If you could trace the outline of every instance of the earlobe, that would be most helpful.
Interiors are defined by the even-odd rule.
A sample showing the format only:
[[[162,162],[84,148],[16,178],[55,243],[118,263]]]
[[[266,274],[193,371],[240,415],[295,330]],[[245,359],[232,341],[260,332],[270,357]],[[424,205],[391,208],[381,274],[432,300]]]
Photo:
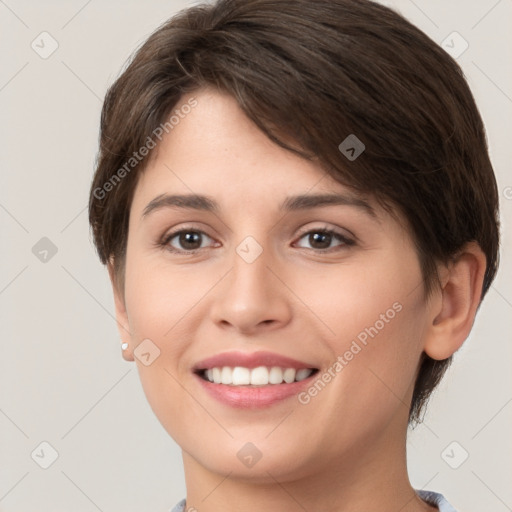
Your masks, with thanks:
[[[131,335],[130,333],[128,317],[125,304],[124,295],[116,275],[114,264],[112,259],[108,262],[107,267],[112,287],[114,299],[116,321],[121,342],[122,342],[122,352],[123,358],[127,361],[134,361]]]
[[[460,348],[470,333],[480,301],[486,264],[486,258],[479,245],[474,242],[467,243],[453,260],[442,269],[441,288],[438,292],[439,296],[431,304],[432,312],[427,331],[424,350],[428,356],[436,360],[443,360],[448,358]]]

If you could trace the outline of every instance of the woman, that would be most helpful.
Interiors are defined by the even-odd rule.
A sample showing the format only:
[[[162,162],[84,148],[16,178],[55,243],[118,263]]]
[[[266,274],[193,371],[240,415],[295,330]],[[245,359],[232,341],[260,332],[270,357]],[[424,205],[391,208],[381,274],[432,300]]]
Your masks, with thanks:
[[[480,116],[459,66],[430,39],[395,12],[367,0],[224,0],[185,10],[158,29],[141,48],[108,93],[103,108],[99,159],[90,195],[90,222],[101,261],[109,267],[124,358],[137,364],[144,391],[160,422],[182,449],[188,495],[173,511],[304,510],[454,511],[442,494],[412,489],[407,473],[405,446],[408,425],[420,422],[429,396],[471,330],[475,314],[496,273],[498,244],[497,189]]]

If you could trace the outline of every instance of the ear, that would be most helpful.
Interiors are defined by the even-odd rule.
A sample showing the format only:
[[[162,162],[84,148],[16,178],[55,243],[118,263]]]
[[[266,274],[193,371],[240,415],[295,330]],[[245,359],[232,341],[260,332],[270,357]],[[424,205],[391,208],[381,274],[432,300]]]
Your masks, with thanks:
[[[432,301],[432,314],[429,320],[424,348],[427,355],[436,360],[443,360],[448,358],[459,349],[467,338],[472,328],[481,297],[484,275],[486,268],[486,257],[477,242],[471,242],[466,245],[449,264],[440,269],[441,291],[437,298]]]
[[[125,304],[124,296],[124,292],[119,284],[114,268],[113,260],[111,259],[107,264],[108,271],[113,291],[116,318],[120,339],[123,343],[128,343],[128,347],[122,351],[123,358],[127,361],[134,361],[133,351],[134,349],[130,333],[128,317]]]

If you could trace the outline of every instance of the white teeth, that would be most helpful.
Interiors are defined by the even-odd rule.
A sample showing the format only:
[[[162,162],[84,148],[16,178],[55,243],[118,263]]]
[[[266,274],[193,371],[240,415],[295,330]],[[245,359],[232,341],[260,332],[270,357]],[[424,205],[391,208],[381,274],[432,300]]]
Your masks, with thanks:
[[[229,367],[223,367],[221,371],[221,383],[226,385],[231,384],[232,384],[232,369]]]
[[[270,370],[269,375],[269,379],[268,379],[270,384],[281,384],[283,381],[283,371],[278,367],[272,367]]]
[[[286,383],[290,383],[294,381],[295,379],[296,374],[296,370],[293,368],[287,368],[283,373],[283,378]]]
[[[267,368],[262,366],[262,367],[253,368],[251,371],[251,385],[267,385],[269,381],[269,373]]]
[[[305,368],[301,369],[274,367],[269,368],[262,366],[251,369],[242,367],[216,367],[205,370],[204,375],[208,381],[217,384],[234,385],[232,386],[251,385],[257,386],[273,384],[291,383],[295,381],[301,381],[307,378],[312,374],[314,370]]]
[[[296,373],[295,380],[297,381],[301,381],[307,378],[311,375],[312,371],[313,370],[307,369],[299,369]]]
[[[250,371],[248,368],[240,367],[234,367],[232,375],[232,385],[246,385],[250,384],[251,377],[250,376]]]

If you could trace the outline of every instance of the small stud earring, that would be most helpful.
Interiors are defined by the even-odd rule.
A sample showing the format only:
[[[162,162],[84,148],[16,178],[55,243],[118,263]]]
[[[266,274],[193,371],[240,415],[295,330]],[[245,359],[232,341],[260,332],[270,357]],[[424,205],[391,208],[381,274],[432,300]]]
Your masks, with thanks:
[[[123,342],[121,346],[122,350],[126,350],[128,348],[129,344],[127,342]]]

